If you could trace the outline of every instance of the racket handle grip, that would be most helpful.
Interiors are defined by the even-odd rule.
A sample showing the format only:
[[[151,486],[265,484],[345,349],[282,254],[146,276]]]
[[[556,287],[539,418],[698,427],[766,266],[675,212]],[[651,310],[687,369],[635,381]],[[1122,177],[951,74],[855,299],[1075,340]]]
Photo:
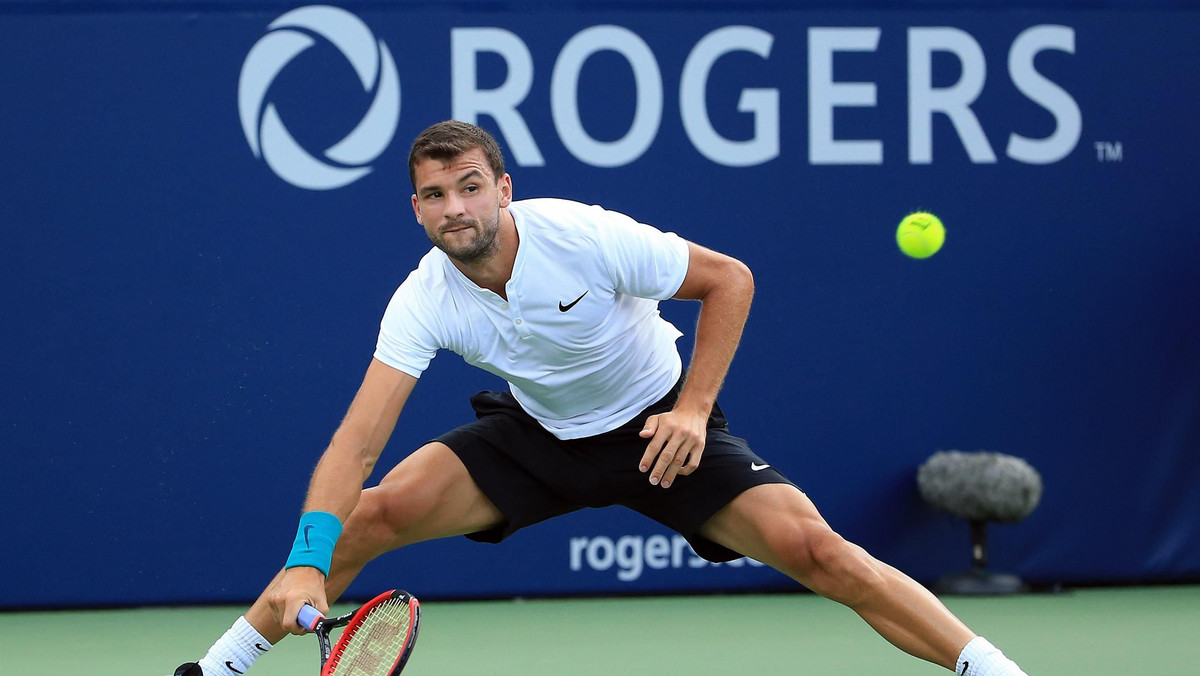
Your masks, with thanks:
[[[300,610],[298,614],[298,623],[302,626],[310,631],[314,631],[318,622],[325,617],[313,606],[306,604]]]

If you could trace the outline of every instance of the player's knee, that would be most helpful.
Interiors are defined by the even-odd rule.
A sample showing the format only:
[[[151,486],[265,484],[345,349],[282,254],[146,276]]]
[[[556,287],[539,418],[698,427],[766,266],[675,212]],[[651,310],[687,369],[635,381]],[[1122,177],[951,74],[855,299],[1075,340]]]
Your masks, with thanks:
[[[789,565],[793,566],[795,576],[815,592],[851,606],[874,592],[883,580],[876,561],[860,547],[849,542],[827,527],[812,527],[801,530],[796,536],[796,540],[790,548]]]
[[[364,491],[359,507],[363,508],[362,519],[366,527],[377,531],[385,531],[391,539],[401,536],[419,522],[432,507],[434,500],[428,488],[419,484],[400,481],[380,486]]]
[[[363,491],[358,503],[344,526],[344,530],[335,550],[335,563],[343,563],[343,557],[348,563],[361,564],[395,546],[395,542],[413,525],[416,515],[410,505],[412,500],[402,500],[403,493],[395,491],[392,487],[377,486]]]

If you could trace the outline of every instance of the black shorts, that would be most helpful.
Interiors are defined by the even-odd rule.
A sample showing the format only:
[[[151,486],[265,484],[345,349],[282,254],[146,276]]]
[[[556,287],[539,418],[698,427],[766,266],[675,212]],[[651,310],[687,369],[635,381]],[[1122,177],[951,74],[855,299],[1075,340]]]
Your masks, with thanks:
[[[719,406],[714,407],[708,423],[706,443],[698,468],[689,476],[678,476],[668,489],[652,485],[638,467],[648,441],[638,436],[648,416],[670,411],[679,393],[679,384],[667,394],[627,423],[611,431],[582,439],[560,440],[540,426],[507,392],[480,392],[470,399],[478,419],[436,438],[457,453],[478,486],[503,514],[506,521],[497,527],[468,535],[471,540],[497,543],[525,526],[586,507],[625,506],[661,523],[684,536],[699,555],[713,562],[728,561],[742,556],[697,534],[699,529],[714,514],[747,489],[761,484],[792,483],[750,450],[745,440],[731,435]]]

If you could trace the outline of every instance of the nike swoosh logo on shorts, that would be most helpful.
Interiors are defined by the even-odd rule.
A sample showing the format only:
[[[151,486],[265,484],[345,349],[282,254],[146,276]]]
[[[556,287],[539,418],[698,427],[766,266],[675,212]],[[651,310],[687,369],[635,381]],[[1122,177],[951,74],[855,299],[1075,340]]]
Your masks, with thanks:
[[[771,466],[768,464],[759,464],[752,462],[751,465],[751,470],[757,472],[765,469]]]

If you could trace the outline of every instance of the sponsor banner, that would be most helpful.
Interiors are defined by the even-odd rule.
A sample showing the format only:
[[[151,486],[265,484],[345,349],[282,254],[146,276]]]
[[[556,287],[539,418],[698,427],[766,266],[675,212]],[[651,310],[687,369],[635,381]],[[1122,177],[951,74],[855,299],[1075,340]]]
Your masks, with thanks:
[[[875,3],[824,10],[793,3],[662,3],[512,3],[461,10],[428,3],[340,4],[6,3],[0,10],[0,217],[2,397],[6,486],[0,509],[13,515],[0,557],[14,582],[0,591],[0,608],[247,600],[285,559],[311,469],[357,388],[390,293],[429,246],[411,211],[406,147],[427,124],[453,117],[487,126],[506,150],[516,197],[561,196],[604,205],[744,260],[756,273],[756,305],[721,399],[734,431],[806,491],[838,531],[923,581],[969,566],[966,524],[920,503],[915,470],[935,450],[991,450],[1024,457],[1045,479],[1043,502],[1025,522],[992,528],[992,565],[1037,581],[1183,580],[1200,576],[1197,390],[1200,386],[1200,231],[1195,225],[1200,12],[1183,2],[1087,11],[1072,3]],[[524,531],[497,547],[454,539],[389,553],[351,588],[361,595],[397,580],[423,598],[790,588],[787,578],[749,559],[711,566],[677,536],[623,509],[585,510]],[[372,483],[416,446],[470,417],[469,394],[504,385],[442,353],[417,387]],[[948,226],[944,250],[922,262],[900,256],[892,233],[901,217],[918,208],[936,212]],[[689,353],[695,304],[663,303],[662,313],[688,333],[679,346]]]

